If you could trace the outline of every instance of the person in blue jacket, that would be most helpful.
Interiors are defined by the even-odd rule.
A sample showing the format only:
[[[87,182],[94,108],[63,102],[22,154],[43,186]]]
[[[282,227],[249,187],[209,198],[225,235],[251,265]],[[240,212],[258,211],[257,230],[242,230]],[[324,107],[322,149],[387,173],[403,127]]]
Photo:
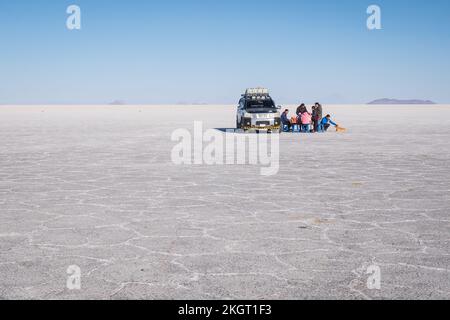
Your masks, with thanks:
[[[281,117],[281,121],[283,126],[288,126],[288,130],[292,129],[291,128],[291,123],[288,117],[289,111],[287,108],[282,114]]]
[[[319,127],[319,132],[327,131],[331,125],[335,126],[336,127],[339,125],[337,124],[331,120],[331,117],[328,113],[321,121]]]

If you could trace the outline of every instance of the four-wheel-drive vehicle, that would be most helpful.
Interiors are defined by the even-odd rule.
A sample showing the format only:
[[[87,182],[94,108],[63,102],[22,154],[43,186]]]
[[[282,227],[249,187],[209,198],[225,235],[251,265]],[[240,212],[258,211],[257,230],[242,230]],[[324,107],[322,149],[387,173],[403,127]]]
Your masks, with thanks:
[[[239,106],[237,108],[236,127],[245,131],[250,130],[274,132],[275,131],[281,131],[282,126],[281,123],[281,118],[279,110],[282,107],[277,107],[270,95],[268,89],[260,88],[252,88],[246,90],[239,102]]]

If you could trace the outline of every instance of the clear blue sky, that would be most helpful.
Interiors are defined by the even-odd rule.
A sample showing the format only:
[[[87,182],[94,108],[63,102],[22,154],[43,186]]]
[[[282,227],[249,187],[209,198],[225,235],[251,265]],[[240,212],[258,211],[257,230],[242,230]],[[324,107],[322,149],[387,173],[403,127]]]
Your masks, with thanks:
[[[0,104],[108,103],[114,100],[124,100],[129,103],[177,103],[182,102],[235,103],[244,89],[251,86],[268,86],[279,103],[313,102],[317,100],[327,103],[362,103],[383,97],[431,99],[441,103],[450,103],[450,0],[440,0],[242,0],[0,0]],[[82,13],[82,31],[69,31],[66,27],[66,8],[72,4],[80,5]],[[368,31],[366,9],[373,3],[382,8],[382,30]]]

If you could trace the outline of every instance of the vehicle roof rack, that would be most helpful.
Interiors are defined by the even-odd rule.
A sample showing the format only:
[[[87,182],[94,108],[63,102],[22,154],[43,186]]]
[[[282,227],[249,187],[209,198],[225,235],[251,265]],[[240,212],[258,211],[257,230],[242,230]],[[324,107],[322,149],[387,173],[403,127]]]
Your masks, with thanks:
[[[246,98],[254,100],[263,99],[261,100],[270,99],[269,90],[265,88],[261,88],[260,87],[256,88],[248,88],[243,96]]]
[[[257,88],[250,88],[246,89],[245,95],[259,96],[266,95],[266,96],[269,95],[269,90],[267,88],[263,88],[259,87]]]

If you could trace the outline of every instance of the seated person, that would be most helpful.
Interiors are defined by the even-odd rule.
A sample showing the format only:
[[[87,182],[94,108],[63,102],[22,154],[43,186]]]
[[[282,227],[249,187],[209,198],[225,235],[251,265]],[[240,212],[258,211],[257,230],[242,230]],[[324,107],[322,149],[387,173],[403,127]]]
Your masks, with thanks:
[[[306,133],[310,132],[310,127],[312,119],[312,115],[308,112],[303,112],[301,116],[301,131]]]
[[[288,130],[292,129],[291,128],[291,123],[288,117],[289,111],[287,108],[282,114],[281,117],[281,122],[283,126],[284,128],[284,126],[288,126]]]
[[[319,131],[327,131],[331,124],[332,125],[336,127],[339,125],[337,124],[331,120],[331,116],[328,114],[321,120],[320,124],[321,130]]]

